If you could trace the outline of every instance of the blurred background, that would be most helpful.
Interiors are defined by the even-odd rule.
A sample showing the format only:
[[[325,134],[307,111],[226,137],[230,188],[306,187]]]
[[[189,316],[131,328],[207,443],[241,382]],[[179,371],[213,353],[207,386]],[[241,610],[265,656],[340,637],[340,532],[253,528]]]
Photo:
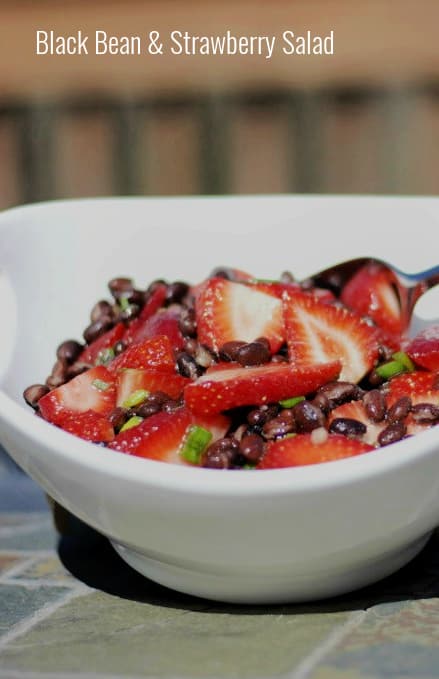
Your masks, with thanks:
[[[259,1],[239,0],[207,3],[200,0],[63,0],[1,0],[0,13],[0,208],[40,200],[100,195],[129,194],[155,195],[293,192],[435,194],[439,187],[439,53],[438,45],[439,3],[435,0],[284,0]],[[334,29],[335,56],[289,57],[279,51],[270,59],[246,56],[45,56],[35,56],[35,30],[52,30],[63,36],[80,29],[92,36],[97,28],[113,35],[147,34],[158,29],[163,36],[173,30],[186,30],[195,35],[220,34],[229,28],[235,35],[280,35],[288,28],[299,34],[309,30],[325,35]]]

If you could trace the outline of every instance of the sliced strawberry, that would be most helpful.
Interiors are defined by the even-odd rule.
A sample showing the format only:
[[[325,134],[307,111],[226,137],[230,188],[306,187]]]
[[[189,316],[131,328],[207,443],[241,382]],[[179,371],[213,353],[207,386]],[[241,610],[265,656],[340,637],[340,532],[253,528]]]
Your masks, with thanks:
[[[141,329],[147,320],[151,317],[163,306],[167,292],[167,285],[159,282],[142,309],[138,317],[131,322],[124,336],[124,342],[128,345],[132,343],[140,341],[145,338],[141,336]]]
[[[131,326],[128,330],[129,338],[128,344],[132,343],[135,344],[143,341],[147,339],[161,335],[166,335],[169,339],[174,350],[180,350],[184,345],[184,339],[179,327],[178,321],[180,313],[174,309],[160,309],[134,330]]]
[[[391,335],[400,335],[404,329],[403,324],[400,305],[398,297],[395,276],[386,268],[376,263],[369,263],[359,270],[348,282],[344,287],[341,294],[341,299],[343,303],[363,316],[369,316],[380,327]]]
[[[187,409],[183,407],[171,413],[167,413],[163,411],[149,417],[137,426],[118,434],[114,440],[110,443],[109,447],[120,452],[160,461],[178,464],[188,464],[179,454],[187,429],[190,425],[197,424],[212,431],[214,440],[224,435],[229,425],[228,418],[198,419]]]
[[[432,371],[439,371],[439,325],[434,325],[427,328],[421,332],[410,342],[406,348],[407,353],[413,361],[413,362],[422,367]]]
[[[115,372],[126,368],[147,369],[152,368],[162,370],[169,372],[173,372],[175,367],[174,357],[170,340],[165,336],[158,336],[146,340],[140,343],[130,346],[112,361],[108,366],[109,371]]]
[[[284,294],[284,313],[287,341],[290,359],[295,365],[301,365],[340,360],[343,366],[340,379],[356,383],[373,367],[378,356],[378,343],[377,332],[355,313],[343,308],[332,306],[303,293]]]
[[[110,442],[114,437],[114,431],[109,421],[104,417],[91,410],[87,410],[70,416],[63,420],[59,426],[64,430],[86,440],[94,442]]]
[[[329,290],[322,288],[315,287],[305,290],[301,288],[300,284],[292,282],[290,283],[284,283],[276,281],[267,281],[259,280],[248,285],[260,291],[278,298],[282,299],[285,293],[291,293],[302,292],[326,303],[333,303],[336,299],[335,295]]]
[[[411,398],[413,404],[424,403],[431,403],[435,405],[439,405],[439,373],[435,372],[424,372],[418,371],[397,376],[391,379],[387,388],[388,389],[386,399],[388,407],[390,407],[403,396],[407,396]]]
[[[101,415],[107,415],[116,405],[116,387],[113,375],[103,366],[98,366],[81,374],[65,384],[53,390],[43,397],[38,403],[40,412],[45,419],[56,424],[61,424],[64,419],[74,414],[91,410]]]
[[[279,349],[284,340],[284,333],[281,301],[272,295],[255,289],[250,286],[219,278],[214,278],[207,281],[200,289],[196,299],[196,312],[199,341],[217,352],[224,343],[235,340],[249,342],[263,336],[268,338],[273,354]]]
[[[381,432],[388,424],[384,421],[379,423],[373,422],[369,419],[362,401],[351,401],[351,402],[343,404],[331,411],[328,420],[328,427],[334,419],[341,418],[353,419],[360,422],[366,426],[366,433],[362,435],[361,440],[372,445],[377,444],[378,437]]]
[[[249,368],[237,367],[210,371],[185,387],[184,393],[185,401],[189,409],[196,413],[203,414],[212,414],[240,406],[251,405],[260,405],[312,392],[327,382],[337,378],[340,370],[340,362],[335,361],[324,364],[297,367],[284,363],[279,363]]]
[[[95,365],[97,358],[102,350],[113,347],[119,340],[121,340],[125,332],[125,327],[123,323],[118,323],[116,326],[105,333],[93,342],[83,350],[78,359],[79,362],[91,365]]]
[[[350,439],[342,435],[329,434],[324,442],[316,442],[312,434],[301,434],[290,438],[278,440],[267,445],[266,451],[262,459],[257,465],[257,469],[270,469],[324,463],[358,455],[375,450],[372,446],[355,439]]]
[[[145,390],[149,392],[161,391],[169,395],[170,398],[176,399],[180,397],[184,388],[191,380],[176,373],[172,374],[164,371],[154,370],[125,369],[120,372],[117,377],[117,405],[121,406],[134,391],[141,390]]]

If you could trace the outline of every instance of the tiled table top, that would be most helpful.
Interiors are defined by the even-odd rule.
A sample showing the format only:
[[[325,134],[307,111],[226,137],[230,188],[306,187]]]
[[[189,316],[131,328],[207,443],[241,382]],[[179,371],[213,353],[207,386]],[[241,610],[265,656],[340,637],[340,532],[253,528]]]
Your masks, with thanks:
[[[439,679],[439,535],[434,535],[417,559],[395,575],[378,584],[351,595],[313,605],[262,607],[241,607],[218,604],[175,593],[140,577],[120,560],[108,542],[73,518],[68,525],[68,533],[58,541],[43,493],[14,469],[0,464],[0,538],[0,679],[110,679],[123,678],[208,679],[376,679]]]

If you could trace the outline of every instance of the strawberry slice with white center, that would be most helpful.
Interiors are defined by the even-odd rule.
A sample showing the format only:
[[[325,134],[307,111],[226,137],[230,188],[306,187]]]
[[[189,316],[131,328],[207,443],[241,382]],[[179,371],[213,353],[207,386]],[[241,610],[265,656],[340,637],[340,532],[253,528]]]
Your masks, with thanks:
[[[150,338],[162,335],[166,335],[169,339],[174,350],[180,350],[184,345],[184,339],[179,327],[179,319],[180,313],[174,309],[161,309],[148,319],[135,331],[130,332],[131,342],[135,344]]]
[[[175,399],[180,397],[184,388],[191,380],[176,373],[172,374],[163,371],[155,370],[126,369],[119,372],[117,379],[117,406],[121,406],[133,393],[140,390],[144,390],[150,393],[160,391],[166,393],[170,398]]]
[[[127,345],[147,339],[142,336],[142,329],[148,319],[152,317],[164,304],[167,292],[167,286],[163,283],[158,283],[156,287],[150,295],[139,315],[139,316],[132,321],[127,329],[124,337],[124,341]]]
[[[158,336],[130,346],[108,364],[108,368],[112,373],[126,368],[147,369],[152,368],[170,372],[174,371],[175,367],[175,362],[172,347],[169,338],[165,336]]]
[[[334,361],[330,363],[305,366],[295,366],[284,363],[273,363],[262,366],[245,368],[232,365],[226,369],[215,369],[207,372],[195,381],[186,386],[184,392],[185,402],[190,410],[199,414],[209,414],[218,413],[236,407],[250,405],[259,405],[309,393],[326,383],[337,378],[341,367],[340,362]]]
[[[341,299],[345,305],[363,315],[368,316],[381,328],[391,335],[400,335],[404,330],[395,276],[386,268],[376,263],[369,263],[360,269],[347,283],[342,290]]]
[[[435,371],[439,371],[439,325],[434,325],[427,328],[421,332],[410,342],[406,348],[406,352],[415,364],[428,370]]]
[[[286,293],[283,298],[286,333],[290,361],[298,366],[308,364],[328,362],[339,359],[342,364],[341,380],[358,383],[373,367],[378,357],[378,343],[377,330],[369,325],[355,313],[343,308],[332,306],[303,293]]]
[[[187,408],[182,407],[169,414],[163,411],[149,417],[135,427],[119,433],[109,445],[109,447],[120,452],[141,457],[164,462],[178,464],[188,464],[180,453],[188,428],[194,425],[208,429],[212,434],[212,441],[225,435],[229,425],[229,420],[223,416],[203,419],[196,418]]]
[[[116,404],[116,387],[113,375],[103,366],[98,366],[81,374],[65,384],[51,391],[40,399],[38,405],[43,418],[55,424],[61,424],[63,420],[77,413],[81,413],[90,410],[104,416],[109,414]]]
[[[405,396],[410,397],[414,405],[421,403],[430,403],[435,405],[439,405],[439,372],[429,372],[415,371],[415,372],[403,374],[392,378],[388,384],[387,389],[386,401],[389,408],[398,400]]]
[[[372,451],[374,448],[368,444],[355,439],[350,439],[342,435],[330,434],[321,441],[316,441],[316,437],[312,434],[301,434],[290,438],[278,440],[267,445],[265,454],[258,464],[256,469],[272,469],[324,463],[343,459]]]
[[[350,419],[360,422],[366,426],[366,432],[361,436],[361,440],[371,445],[377,444],[379,434],[383,431],[388,424],[384,421],[378,423],[374,422],[368,418],[364,405],[361,401],[354,401],[340,405],[331,412],[328,419],[328,427],[337,418]]]
[[[80,413],[76,413],[64,419],[59,426],[65,431],[84,439],[93,442],[110,442],[114,437],[114,431],[112,426],[108,420],[104,417],[91,410]]]
[[[285,340],[281,302],[277,297],[247,285],[219,278],[214,278],[207,281],[200,287],[196,299],[196,313],[199,341],[217,352],[225,342],[234,341],[251,342],[260,337],[266,337],[269,342],[272,353],[276,352]]]

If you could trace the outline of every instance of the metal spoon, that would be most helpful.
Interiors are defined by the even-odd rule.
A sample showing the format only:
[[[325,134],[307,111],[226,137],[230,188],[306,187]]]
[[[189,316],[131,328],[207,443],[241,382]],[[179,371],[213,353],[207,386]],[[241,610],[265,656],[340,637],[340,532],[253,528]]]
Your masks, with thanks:
[[[304,283],[329,289],[338,295],[345,284],[363,267],[367,265],[376,265],[386,270],[392,274],[395,290],[398,296],[401,310],[401,316],[403,332],[409,327],[415,305],[419,298],[427,291],[439,283],[439,265],[418,273],[408,274],[381,260],[373,258],[358,258],[343,262],[322,271],[308,278]]]

